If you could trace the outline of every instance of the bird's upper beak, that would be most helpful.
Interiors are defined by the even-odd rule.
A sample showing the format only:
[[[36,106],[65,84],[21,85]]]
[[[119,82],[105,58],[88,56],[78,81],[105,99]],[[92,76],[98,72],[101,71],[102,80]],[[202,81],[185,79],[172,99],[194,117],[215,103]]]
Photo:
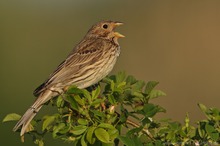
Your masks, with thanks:
[[[125,36],[117,32],[114,32],[115,37],[120,38],[126,37]],[[123,25],[123,23],[121,22],[115,22],[114,25],[114,27]]]
[[[115,22],[114,25],[116,26],[120,26],[124,24],[121,22]]]

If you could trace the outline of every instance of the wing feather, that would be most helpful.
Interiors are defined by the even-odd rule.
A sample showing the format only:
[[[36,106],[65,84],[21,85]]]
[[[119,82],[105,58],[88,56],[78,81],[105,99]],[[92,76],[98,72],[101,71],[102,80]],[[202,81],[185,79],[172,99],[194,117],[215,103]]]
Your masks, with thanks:
[[[38,96],[44,91],[60,83],[61,84],[65,83],[66,80],[70,80],[70,79],[74,81],[74,78],[80,77],[83,73],[88,67],[89,66],[93,64],[103,56],[103,52],[105,51],[103,46],[105,45],[103,40],[99,39],[91,39],[93,40],[88,39],[90,40],[85,40],[78,45],[68,56],[67,59],[62,62],[57,68],[49,77],[49,78],[34,91],[34,96]]]

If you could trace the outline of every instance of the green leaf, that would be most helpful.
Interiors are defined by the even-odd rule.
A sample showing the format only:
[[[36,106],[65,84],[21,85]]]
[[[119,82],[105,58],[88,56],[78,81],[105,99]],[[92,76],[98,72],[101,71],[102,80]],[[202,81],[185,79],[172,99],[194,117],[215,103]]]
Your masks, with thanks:
[[[213,132],[216,132],[214,127],[211,125],[208,124],[208,122],[205,126],[205,130],[206,130],[208,134],[209,132],[209,134]]]
[[[123,113],[122,115],[121,113],[119,120],[123,123],[125,123],[127,119],[127,113]]]
[[[106,97],[108,97],[108,100],[112,106],[113,105],[117,103],[118,102],[114,99],[116,98],[111,94],[110,94]]]
[[[33,142],[39,146],[44,146],[44,144],[43,140],[41,140],[37,139]]]
[[[159,82],[153,81],[149,81],[146,85],[145,89],[145,93],[148,94],[155,88],[155,86],[159,84]]]
[[[44,119],[43,123],[42,130],[43,131],[52,123],[55,121],[56,117],[57,116],[45,116]]]
[[[95,138],[93,136],[94,130],[97,128],[95,127],[89,127],[87,133],[86,138],[90,144],[94,144],[95,140]]]
[[[96,108],[96,106],[101,104],[104,100],[102,99],[96,99],[89,105],[91,106],[95,106]]]
[[[198,132],[200,137],[203,138],[205,138],[206,134],[205,129],[206,122],[202,121],[203,122],[199,122]]]
[[[99,97],[101,90],[99,85],[95,90],[92,91],[92,100],[96,99],[97,97],[98,99],[98,95]]]
[[[88,120],[80,118],[77,120],[80,125],[87,125],[88,124]]]
[[[153,143],[153,142],[150,142],[145,145],[147,146],[158,146],[154,144]],[[161,146],[163,146],[162,144]]]
[[[133,140],[129,137],[122,136],[118,136],[119,139],[124,145],[129,146],[136,146]]]
[[[133,86],[134,86],[133,89],[135,90],[139,90],[140,92],[145,85],[145,82],[143,81],[139,81],[141,80],[137,81]]]
[[[104,129],[102,128],[98,128],[94,130],[96,131],[94,132],[96,136],[101,142],[107,143],[111,142],[109,141],[110,139],[109,133]]]
[[[85,132],[81,138],[81,146],[87,146],[87,145],[85,141]]]
[[[153,104],[148,103],[150,104],[145,104],[143,108],[140,112],[146,117],[153,117],[156,113],[160,111],[160,108],[157,108],[159,107]]]
[[[21,117],[21,116],[15,113],[11,113],[11,114],[6,115],[4,119],[3,118],[3,122],[14,121],[18,121]]]
[[[86,99],[88,99],[89,103],[90,104],[92,100],[92,98],[90,94],[90,92],[85,89],[82,89],[83,94]]]
[[[83,106],[85,105],[85,103],[83,99],[78,95],[74,95],[74,100],[79,104]]]
[[[102,146],[115,146],[114,143],[102,143]]]
[[[67,94],[66,99],[70,104],[71,108],[77,111],[79,110],[78,104],[77,103],[75,99],[75,95],[74,97],[72,96],[68,96]]]
[[[126,75],[126,73],[124,72],[119,72],[116,76],[116,83],[120,83],[124,81],[125,81]]]
[[[108,85],[112,82],[113,82],[111,78],[110,80],[110,77],[106,77],[102,79],[102,82],[106,84],[107,85]]]
[[[70,130],[70,133],[73,133],[75,135],[80,135],[86,131],[87,130],[87,126],[81,125],[77,126],[76,126],[71,129],[73,130]]]
[[[209,120],[213,118],[212,114],[213,116],[213,114],[210,109],[209,109],[204,105],[199,103],[198,105],[200,109],[206,116]]]
[[[199,103],[198,105],[201,110],[205,113],[207,112],[207,107],[204,105]]]
[[[155,146],[163,146],[163,142],[159,140],[156,140],[155,142]]]
[[[110,124],[106,123],[102,123],[97,126],[100,128],[111,129],[115,129],[115,127]]]
[[[177,131],[181,128],[181,124],[177,122],[170,122],[169,125],[170,130],[175,131]]]
[[[120,132],[116,129],[109,129],[107,132],[109,133],[111,141],[115,141],[113,140],[118,137],[119,133]]]
[[[127,83],[132,85],[133,84],[137,82],[137,81],[133,76],[129,75],[126,80]]]
[[[65,126],[66,128],[66,124],[64,123],[59,123],[58,125],[53,127],[53,134],[52,134],[54,139],[55,138],[57,137],[57,133],[59,133],[59,131],[63,129]]]
[[[129,137],[136,134],[137,133],[139,133],[143,128],[141,125],[140,127],[134,128],[129,130],[129,131],[125,134]]]
[[[90,110],[93,114],[94,112],[94,116],[105,117],[105,113],[101,112],[97,110]]]
[[[205,126],[205,129],[212,140],[217,141],[219,137],[219,134],[216,130],[214,126],[207,123]]]
[[[64,134],[69,133],[69,131],[71,127],[68,125],[59,130],[59,134]]]
[[[64,103],[63,97],[62,96],[58,96],[56,104],[57,104],[57,107],[63,107]]]
[[[151,99],[156,98],[160,96],[166,96],[166,95],[163,91],[154,89],[149,93],[148,97]]]
[[[220,120],[220,110],[216,108],[212,108],[210,109],[213,114],[213,116],[217,119],[215,120]]]
[[[184,122],[185,122],[185,125],[188,129],[190,121],[188,113],[187,112]]]
[[[141,93],[143,92],[138,91],[140,92],[136,91],[131,93],[133,94],[132,95],[139,98],[143,98],[145,96]]]
[[[115,84],[112,80],[110,84],[110,88],[113,92],[115,89]]]
[[[70,86],[67,91],[66,93],[69,94],[81,94],[83,92],[82,89],[80,89],[75,86]]]
[[[142,124],[143,125],[147,125],[145,124],[151,123],[151,119],[148,117],[146,117],[141,120]]]
[[[218,132],[213,132],[215,133],[211,133],[210,136],[213,141],[218,141],[220,137]]]
[[[126,84],[126,82],[122,82],[118,84],[117,87],[117,88],[121,88],[125,86]]]
[[[135,146],[143,146],[143,145],[139,137],[134,137],[133,139]]]

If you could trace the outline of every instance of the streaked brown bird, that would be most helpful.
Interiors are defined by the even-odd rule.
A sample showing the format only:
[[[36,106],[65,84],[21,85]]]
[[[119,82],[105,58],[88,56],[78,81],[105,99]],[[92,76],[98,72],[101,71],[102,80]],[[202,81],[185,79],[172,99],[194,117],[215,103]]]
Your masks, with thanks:
[[[120,53],[120,47],[118,42],[118,38],[125,37],[119,33],[114,31],[115,27],[124,24],[116,21],[102,21],[91,27],[83,39],[72,51],[67,57],[57,68],[49,77],[49,78],[34,91],[34,94],[37,98],[34,103],[25,113],[15,126],[12,131],[17,131],[22,126],[20,136],[24,135],[31,121],[44,104],[51,99],[56,96],[63,93],[66,88],[71,85],[75,85],[80,89],[88,87],[95,84],[101,80],[110,73],[113,68]]]

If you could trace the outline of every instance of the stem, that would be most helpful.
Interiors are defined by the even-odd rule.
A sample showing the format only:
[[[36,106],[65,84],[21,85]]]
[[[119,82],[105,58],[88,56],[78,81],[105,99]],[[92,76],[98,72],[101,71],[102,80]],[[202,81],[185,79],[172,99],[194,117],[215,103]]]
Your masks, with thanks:
[[[142,130],[151,140],[155,141],[155,140],[151,134],[148,129],[144,128]],[[132,126],[137,128],[141,126],[136,123],[128,119],[127,119],[126,123],[132,125]]]

